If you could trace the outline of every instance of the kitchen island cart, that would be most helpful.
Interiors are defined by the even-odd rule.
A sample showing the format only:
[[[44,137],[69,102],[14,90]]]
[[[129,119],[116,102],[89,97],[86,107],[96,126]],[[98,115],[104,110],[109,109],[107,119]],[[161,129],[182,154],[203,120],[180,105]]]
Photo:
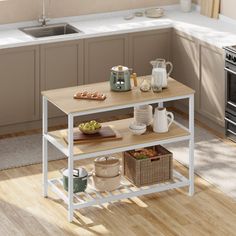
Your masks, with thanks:
[[[44,197],[48,197],[48,187],[64,201],[68,206],[68,220],[72,223],[74,210],[90,206],[143,195],[188,186],[189,188],[189,195],[192,196],[194,192],[194,90],[182,84],[171,78],[168,79],[168,88],[159,93],[147,92],[145,93],[136,88],[130,91],[121,93],[110,91],[110,87],[109,82],[105,82],[94,84],[80,86],[46,91],[42,92],[43,100],[43,193]],[[189,176],[186,178],[176,171],[173,172],[173,181],[142,187],[136,187],[124,179],[119,189],[111,192],[100,192],[93,188],[87,188],[86,192],[73,194],[73,175],[74,161],[79,160],[128,151],[134,149],[179,142],[180,141],[189,141]],[[165,102],[178,100],[189,99],[189,126],[185,127],[176,121],[171,125],[169,132],[161,134],[150,132],[140,136],[134,136],[128,129],[131,119],[118,120],[106,123],[106,125],[111,125],[122,135],[122,139],[112,141],[93,141],[86,143],[73,145],[74,118],[78,116],[105,112],[124,109],[140,105],[155,104],[162,106]],[[62,188],[62,178],[48,179],[48,141],[59,150],[68,158],[69,180],[69,188],[67,193]],[[48,132],[48,104],[49,102],[58,108],[68,116],[68,129]],[[107,98],[103,101],[97,101],[77,100],[72,97],[77,91],[97,91],[106,94]],[[68,144],[64,139],[64,135],[68,135]],[[138,80],[143,80],[141,76]],[[147,75],[146,78],[151,79]]]

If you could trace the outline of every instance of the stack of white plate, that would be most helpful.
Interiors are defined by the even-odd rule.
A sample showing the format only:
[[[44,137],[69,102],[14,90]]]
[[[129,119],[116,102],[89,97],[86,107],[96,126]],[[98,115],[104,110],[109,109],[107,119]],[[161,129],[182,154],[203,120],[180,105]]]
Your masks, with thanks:
[[[140,105],[142,106],[138,106],[134,107],[134,121],[137,123],[146,124],[147,126],[151,124],[153,119],[153,109],[151,105]]]

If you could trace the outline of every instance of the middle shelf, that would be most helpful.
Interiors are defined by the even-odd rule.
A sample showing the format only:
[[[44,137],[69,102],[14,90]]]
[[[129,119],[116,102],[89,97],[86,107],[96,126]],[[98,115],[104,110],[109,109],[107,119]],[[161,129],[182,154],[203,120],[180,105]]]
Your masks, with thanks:
[[[112,127],[122,135],[122,139],[110,141],[101,141],[97,140],[86,143],[74,145],[74,160],[77,160],[94,157],[102,155],[111,154],[125,151],[133,149],[146,147],[161,144],[169,143],[186,140],[190,139],[190,134],[188,130],[180,124],[174,122],[167,133],[156,133],[149,130],[145,134],[138,136],[132,134],[129,130],[129,125],[132,121],[132,118],[129,119],[117,120],[116,121],[108,122],[101,124],[104,126],[108,125]],[[50,132],[46,135],[47,140],[57,147],[58,149],[68,157],[69,156],[68,149],[68,145],[64,138],[67,134],[68,130],[64,129]]]

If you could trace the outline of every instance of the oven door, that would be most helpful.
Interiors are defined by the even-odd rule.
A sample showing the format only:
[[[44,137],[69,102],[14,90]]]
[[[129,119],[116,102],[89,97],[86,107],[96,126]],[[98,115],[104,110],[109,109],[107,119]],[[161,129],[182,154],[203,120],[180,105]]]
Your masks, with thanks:
[[[236,142],[236,117],[228,113],[226,113],[225,119],[226,135],[229,138],[235,142]]]
[[[225,72],[226,70],[226,112],[228,112],[236,116],[236,66],[233,65],[229,63],[226,63]]]

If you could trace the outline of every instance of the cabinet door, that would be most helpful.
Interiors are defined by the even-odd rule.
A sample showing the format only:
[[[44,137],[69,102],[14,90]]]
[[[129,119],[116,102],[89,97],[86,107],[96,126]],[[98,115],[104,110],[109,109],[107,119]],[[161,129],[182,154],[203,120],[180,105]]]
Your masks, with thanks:
[[[128,44],[127,35],[117,35],[113,36],[94,38],[85,40],[85,83],[93,83],[105,81],[108,81],[110,77],[110,70],[113,66],[122,65],[127,66],[128,62],[128,47],[127,49]]]
[[[200,94],[200,113],[224,127],[225,100],[225,89],[224,66],[224,53],[222,49],[215,48],[211,46],[204,44],[200,44],[200,53],[201,61],[200,59],[201,65],[200,63],[201,68],[200,73],[201,71],[200,77],[201,81]]]
[[[39,92],[39,73],[38,69],[39,57],[39,52],[38,47],[21,47],[23,48],[6,49],[0,50],[0,78],[1,82],[0,89],[0,105],[1,109],[0,116],[0,125],[14,124],[24,122],[35,120],[39,118],[39,108],[38,104]]]
[[[129,34],[129,63],[138,76],[150,75],[152,71],[152,67],[150,63],[151,60],[155,60],[157,58],[163,58],[169,61],[170,57],[170,47],[171,29],[165,29],[163,30],[154,30],[145,32],[141,32]]]
[[[195,110],[198,110],[199,104],[199,97],[198,93],[199,89],[199,70],[198,41],[190,36],[174,31],[173,30],[172,41],[172,60],[174,67],[172,77],[178,81],[195,90]],[[189,101],[182,101],[181,104],[188,105],[187,102]]]
[[[83,40],[79,41],[75,41],[49,44],[41,46],[41,90],[46,90],[55,89],[74,86],[78,85],[83,84],[83,50],[82,46]],[[53,117],[60,116],[63,114],[56,108],[50,105],[49,108],[49,117]]]

